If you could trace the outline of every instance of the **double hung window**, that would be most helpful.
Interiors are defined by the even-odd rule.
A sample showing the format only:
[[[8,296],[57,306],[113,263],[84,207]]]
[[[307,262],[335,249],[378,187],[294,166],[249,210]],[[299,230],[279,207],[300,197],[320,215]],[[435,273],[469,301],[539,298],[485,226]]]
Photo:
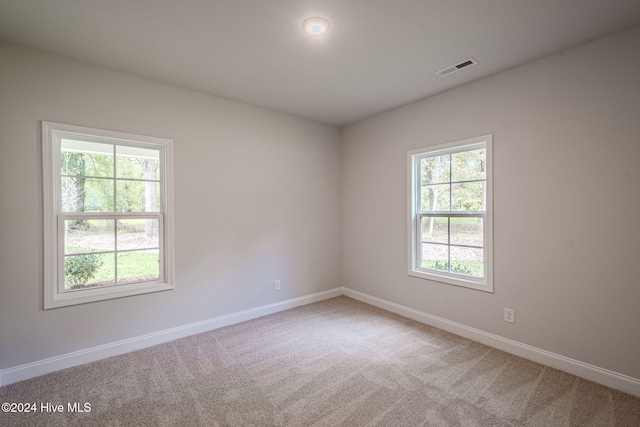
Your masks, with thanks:
[[[415,150],[408,151],[409,251],[409,275],[451,284],[492,292],[492,180],[491,171],[492,135]]]
[[[172,142],[166,139],[142,136],[49,122],[43,122],[43,152],[45,259],[45,308],[50,308],[169,289],[173,288],[172,271],[172,233],[171,164]]]

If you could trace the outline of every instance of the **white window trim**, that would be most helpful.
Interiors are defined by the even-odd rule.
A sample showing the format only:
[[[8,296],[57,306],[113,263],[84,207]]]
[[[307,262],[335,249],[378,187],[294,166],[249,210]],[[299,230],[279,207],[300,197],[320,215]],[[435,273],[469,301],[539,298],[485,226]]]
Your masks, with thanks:
[[[173,218],[173,141],[167,139],[44,121],[42,125],[43,169],[44,250],[44,309],[48,309],[166,290],[175,289],[174,273],[174,256],[173,243],[174,239]],[[147,217],[160,218],[159,226],[164,228],[160,242],[160,279],[155,281],[92,288],[63,292],[64,270],[63,263],[64,251],[62,245],[59,208],[60,198],[60,149],[61,137],[70,135],[76,137],[80,136],[87,141],[118,143],[148,148],[152,147],[159,149],[162,160],[161,181],[160,190],[162,195],[161,200],[160,214],[152,213],[127,213],[128,217]],[[115,217],[120,215],[106,213],[96,213],[101,217]],[[73,216],[73,213],[66,213],[65,217]]]
[[[493,165],[492,150],[492,134],[433,146],[407,151],[407,192],[408,214],[408,275],[420,278],[478,290],[493,293],[494,289],[493,281],[493,186],[492,169]],[[423,157],[470,150],[473,145],[484,144],[486,148],[486,207],[484,231],[485,278],[473,278],[458,274],[421,268],[418,260],[419,230],[419,222],[418,218],[420,195],[419,175],[418,171],[419,159]]]

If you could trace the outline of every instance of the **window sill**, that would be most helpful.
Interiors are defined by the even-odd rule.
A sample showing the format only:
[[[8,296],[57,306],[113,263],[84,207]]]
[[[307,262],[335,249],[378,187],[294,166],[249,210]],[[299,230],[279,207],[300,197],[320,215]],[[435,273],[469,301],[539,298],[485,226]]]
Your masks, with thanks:
[[[440,273],[432,272],[431,270],[419,269],[409,269],[408,274],[410,276],[438,282],[477,290],[489,293],[494,293],[492,280],[484,278],[467,278],[463,276],[455,274],[451,274],[444,272]]]
[[[103,288],[83,289],[82,291],[56,292],[45,296],[45,309],[74,305],[136,295],[161,291],[170,290],[174,288],[169,282],[147,282],[101,287]]]

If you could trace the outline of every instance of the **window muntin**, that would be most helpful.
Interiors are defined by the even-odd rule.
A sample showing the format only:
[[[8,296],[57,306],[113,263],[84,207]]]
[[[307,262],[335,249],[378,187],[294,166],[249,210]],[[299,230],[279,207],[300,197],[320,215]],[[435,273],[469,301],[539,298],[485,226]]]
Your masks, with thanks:
[[[47,122],[43,122],[43,150],[45,213],[45,308],[50,308],[173,288],[172,277],[172,194],[171,190],[172,144],[169,140]]]
[[[492,139],[490,135],[453,143],[410,151],[408,155],[409,181],[409,275],[492,292],[491,181],[491,145]]]

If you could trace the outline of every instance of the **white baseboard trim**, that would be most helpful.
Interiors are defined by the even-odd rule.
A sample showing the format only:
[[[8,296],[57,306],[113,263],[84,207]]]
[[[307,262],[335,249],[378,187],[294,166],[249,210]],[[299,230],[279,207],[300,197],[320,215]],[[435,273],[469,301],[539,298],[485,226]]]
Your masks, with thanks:
[[[636,396],[640,397],[640,379],[635,378],[576,360],[471,327],[376,297],[344,287],[342,291],[344,295],[360,301],[414,320],[455,334],[521,357],[577,376]]]
[[[30,363],[6,369],[0,371],[0,387],[49,373],[137,350],[196,334],[212,330],[297,307],[343,295],[342,288],[338,287],[333,289],[237,312],[181,326],[115,342]]]

